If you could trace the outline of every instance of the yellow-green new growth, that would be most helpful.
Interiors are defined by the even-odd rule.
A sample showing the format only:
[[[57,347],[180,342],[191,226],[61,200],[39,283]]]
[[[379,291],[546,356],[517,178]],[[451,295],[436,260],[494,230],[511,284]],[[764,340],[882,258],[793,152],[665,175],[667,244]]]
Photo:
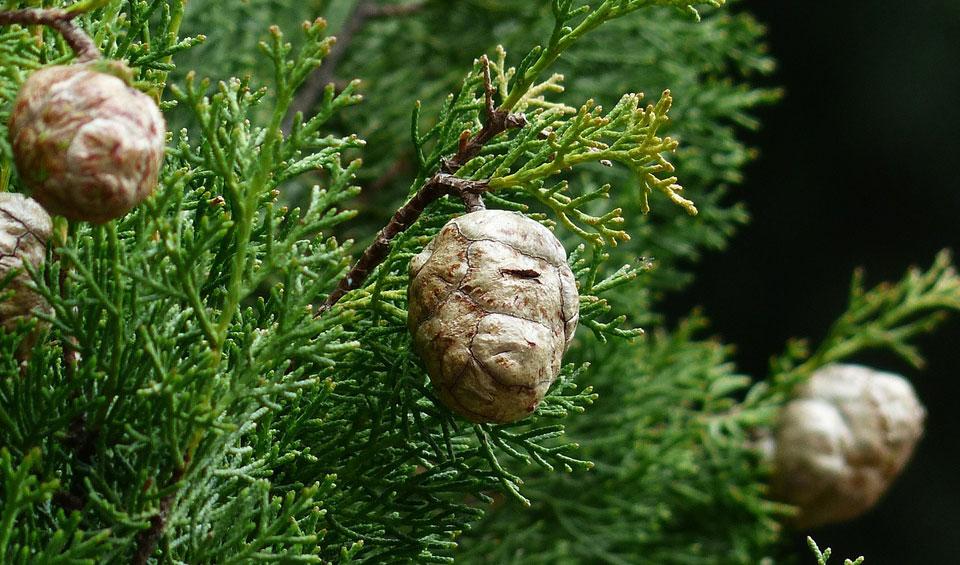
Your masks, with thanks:
[[[588,102],[571,118],[561,121],[557,111],[545,111],[531,127],[545,127],[541,132],[546,141],[530,136],[518,145],[505,159],[507,163],[526,152],[537,151],[516,170],[490,179],[490,186],[493,190],[520,187],[552,208],[566,226],[593,243],[608,242],[615,245],[617,240],[629,240],[629,235],[615,228],[623,222],[619,208],[601,217],[593,217],[582,211],[583,205],[594,199],[607,197],[609,186],[575,199],[561,194],[567,186],[562,184],[545,190],[542,181],[579,165],[596,162],[608,166],[615,162],[626,165],[641,182],[641,208],[644,213],[649,211],[648,196],[655,190],[661,192],[692,215],[696,215],[697,210],[693,202],[681,196],[682,189],[673,173],[675,168],[662,154],[675,151],[678,144],[674,139],[657,135],[659,129],[669,121],[667,116],[672,100],[669,91],[665,91],[656,105],[641,106],[642,94],[626,94],[611,111],[605,114],[601,107]],[[576,226],[575,220],[598,230],[600,237],[588,234]]]

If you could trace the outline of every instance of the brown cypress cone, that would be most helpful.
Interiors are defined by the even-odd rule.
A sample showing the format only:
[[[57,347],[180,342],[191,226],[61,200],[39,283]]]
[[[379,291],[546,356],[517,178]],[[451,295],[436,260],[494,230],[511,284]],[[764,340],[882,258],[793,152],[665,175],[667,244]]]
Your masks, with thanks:
[[[26,80],[17,97],[9,121],[9,136],[18,173],[32,192],[31,196],[52,214],[62,215],[70,220],[101,223],[120,217],[149,196],[157,184],[165,143],[165,121],[154,101],[119,77],[128,71],[120,63],[112,63],[116,74],[104,71],[103,62],[63,66],[53,66],[36,71]]]
[[[792,522],[795,527],[804,529],[855,518],[874,506],[907,463],[923,430],[925,411],[909,382],[899,375],[852,364],[831,364],[815,372],[807,382],[797,388],[792,399],[783,409],[774,436],[772,496],[798,507],[799,512]]]
[[[46,253],[46,243],[52,233],[52,221],[46,211],[35,201],[18,193],[0,193],[0,280],[5,280],[16,270],[2,292],[12,293],[0,303],[0,326],[9,331],[16,329],[20,322],[30,319],[36,311],[53,314],[52,308],[42,296],[29,287],[31,278],[23,266],[28,263],[37,269],[44,262]],[[17,355],[22,359],[27,356],[46,326],[46,322],[40,322],[37,329],[20,343]]]
[[[579,295],[562,245],[546,227],[520,214],[498,210],[481,210],[450,220],[424,250],[410,262],[408,325],[438,396],[448,407],[474,422],[508,423],[532,414],[561,370],[561,358],[574,337],[579,315]]]

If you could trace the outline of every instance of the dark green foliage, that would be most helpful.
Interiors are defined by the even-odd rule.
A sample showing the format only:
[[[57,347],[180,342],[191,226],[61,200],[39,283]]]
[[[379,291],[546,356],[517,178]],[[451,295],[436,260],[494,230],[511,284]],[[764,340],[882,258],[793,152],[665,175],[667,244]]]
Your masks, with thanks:
[[[201,143],[180,132],[168,156],[157,197],[122,220],[102,226],[74,225],[38,280],[39,291],[54,305],[53,331],[22,374],[5,372],[2,397],[5,411],[20,416],[3,428],[5,449],[19,459],[35,452],[42,465],[20,467],[45,478],[56,477],[59,488],[47,488],[45,505],[35,498],[9,499],[10,508],[38,518],[31,528],[15,529],[4,539],[10,551],[25,551],[50,535],[65,536],[82,523],[84,543],[64,554],[72,558],[88,554],[94,542],[98,561],[129,561],[141,552],[152,553],[145,536],[155,516],[164,515],[163,552],[190,562],[226,561],[296,551],[313,556],[322,537],[317,523],[333,483],[313,481],[282,499],[262,477],[270,474],[265,452],[255,453],[246,444],[259,419],[318,384],[338,353],[355,346],[338,316],[313,318],[313,299],[334,282],[346,259],[338,244],[319,235],[350,216],[331,207],[356,193],[350,179],[358,164],[341,164],[339,152],[360,145],[355,138],[334,138],[317,132],[327,115],[358,100],[346,92],[325,101],[320,112],[286,138],[277,130],[291,93],[327,51],[320,24],[304,28],[309,42],[290,64],[279,31],[264,49],[278,69],[273,119],[262,127],[245,122],[247,108],[259,104],[264,95],[241,80],[224,81],[207,99],[208,84],[191,79],[174,95],[193,112]],[[128,24],[110,27],[118,34],[116,55],[145,50],[123,33],[161,35],[171,18],[155,15],[179,11],[179,3],[132,4],[100,15],[108,23],[123,13]],[[329,174],[327,188],[315,190],[305,210],[288,211],[275,205],[278,184],[320,164]],[[252,525],[250,531],[233,527],[239,515]],[[160,77],[141,67],[141,78]],[[168,55],[161,41],[153,54]],[[80,362],[67,360],[74,349]],[[154,16],[158,29],[145,23]],[[158,59],[145,55],[133,61]]]
[[[593,358],[605,355],[600,375],[590,379],[600,398],[586,417],[570,422],[566,431],[597,466],[590,472],[564,475],[528,474],[528,490],[534,502],[532,511],[520,513],[511,504],[503,504],[487,515],[477,530],[464,540],[467,562],[519,563],[755,563],[770,552],[778,530],[776,505],[763,499],[762,466],[748,440],[748,429],[767,423],[776,415],[774,406],[748,407],[733,398],[750,386],[750,378],[735,373],[722,343],[697,339],[706,321],[696,314],[671,333],[660,331],[637,345],[589,343],[580,353]]]
[[[876,346],[904,352],[906,358],[917,365],[921,361],[906,340],[942,321],[944,309],[960,310],[960,280],[943,252],[928,271],[911,269],[898,285],[886,283],[865,291],[861,274],[854,278],[849,305],[828,336],[811,356],[800,343],[791,344],[786,354],[775,360],[769,380],[757,382],[737,373],[727,359],[728,349],[716,341],[699,339],[706,321],[696,312],[673,332],[659,331],[636,343],[589,344],[575,353],[589,359],[605,359],[590,381],[599,398],[589,412],[593,417],[572,419],[566,427],[567,435],[582,446],[579,453],[597,463],[592,472],[570,475],[526,474],[528,490],[535,501],[532,512],[521,513],[508,503],[487,515],[476,530],[464,539],[467,556],[496,563],[750,563],[778,554],[775,544],[781,528],[776,520],[792,510],[764,499],[765,464],[755,443],[775,422],[778,410],[793,387],[822,366]]]
[[[857,291],[829,341],[809,359],[797,347],[781,359],[770,380],[754,383],[729,364],[728,347],[703,337],[701,315],[641,338],[637,323],[657,323],[655,299],[685,282],[687,265],[703,249],[721,247],[746,214],[724,196],[752,154],[736,137],[740,127],[755,127],[751,109],[778,96],[748,82],[772,68],[760,42],[763,30],[746,14],[731,15],[707,2],[700,22],[686,0],[600,0],[591,7],[569,0],[428,1],[399,17],[373,18],[360,28],[331,76],[336,83],[301,97],[312,71],[337,57],[319,15],[329,16],[334,30],[348,28],[357,2],[269,0],[232,3],[198,0],[111,0],[81,19],[107,55],[137,66],[142,87],[163,101],[172,136],[156,196],[123,219],[100,226],[63,223],[35,285],[55,308],[51,328],[22,367],[12,353],[30,326],[0,337],[0,561],[15,563],[398,563],[421,562],[572,563],[754,563],[776,553],[777,518],[790,510],[764,499],[764,467],[752,444],[756,433],[772,423],[790,387],[819,366],[862,347],[888,346],[915,360],[905,340],[933,323],[923,313],[960,306],[960,284],[944,255],[930,272],[868,293]],[[476,135],[486,118],[481,54],[489,55],[498,106],[526,114],[527,125],[491,140],[457,175],[489,182],[488,206],[521,210],[557,229],[579,283],[582,328],[560,377],[533,417],[505,426],[475,425],[459,419],[436,399],[406,330],[406,264],[447,221],[464,210],[457,198],[442,198],[393,242],[389,255],[364,285],[318,317],[316,309],[360,250],[344,242],[346,234],[368,242],[400,202],[421,188],[457,146],[465,129]],[[19,85],[30,69],[71,60],[64,43],[50,30],[0,30],[0,117],[5,120]],[[21,189],[4,141],[0,190]]]

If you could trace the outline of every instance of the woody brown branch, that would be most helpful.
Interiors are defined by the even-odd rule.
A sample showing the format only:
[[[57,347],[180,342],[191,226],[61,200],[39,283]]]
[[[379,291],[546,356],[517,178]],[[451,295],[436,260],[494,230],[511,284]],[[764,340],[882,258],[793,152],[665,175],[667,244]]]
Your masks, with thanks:
[[[487,181],[478,181],[459,178],[454,176],[465,164],[478,155],[488,141],[510,128],[517,128],[527,124],[523,114],[512,114],[502,109],[495,109],[493,98],[496,92],[491,79],[488,58],[484,55],[481,60],[484,77],[485,103],[487,118],[480,132],[469,138],[469,131],[462,134],[457,153],[451,157],[442,159],[440,168],[410,200],[396,212],[385,228],[379,232],[373,244],[365,250],[358,261],[339,282],[338,286],[322,305],[317,316],[329,310],[347,293],[360,287],[373,270],[388,256],[391,241],[415,222],[429,204],[448,194],[456,194],[460,196],[468,212],[485,209],[480,195],[488,189]]]
[[[340,281],[337,287],[324,303],[317,315],[327,311],[347,293],[360,287],[375,267],[381,263],[389,253],[390,244],[395,237],[407,229],[417,220],[428,205],[443,196],[450,194],[459,194],[467,207],[483,206],[479,196],[486,188],[486,181],[472,181],[453,177],[448,174],[438,172],[402,207],[394,215],[388,224],[378,234],[373,243],[367,248],[358,261]]]
[[[0,10],[0,25],[18,24],[23,25],[41,25],[53,28],[60,33],[66,43],[75,53],[79,62],[88,62],[100,58],[100,53],[92,38],[83,30],[72,22],[80,13],[78,12],[69,12],[59,9],[24,9],[22,10]]]

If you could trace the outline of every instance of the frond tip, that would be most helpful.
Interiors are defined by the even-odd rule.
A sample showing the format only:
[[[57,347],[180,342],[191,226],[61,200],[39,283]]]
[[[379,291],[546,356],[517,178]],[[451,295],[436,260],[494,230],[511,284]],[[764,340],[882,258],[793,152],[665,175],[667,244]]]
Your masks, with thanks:
[[[681,195],[682,189],[673,173],[675,169],[663,154],[675,152],[678,142],[668,137],[657,136],[659,129],[668,122],[668,112],[672,103],[671,93],[667,89],[656,104],[641,106],[642,94],[626,94],[608,114],[590,100],[584,104],[575,115],[563,120],[559,110],[544,111],[518,136],[519,144],[499,162],[500,176],[494,176],[489,182],[490,189],[520,188],[552,208],[563,224],[594,245],[629,240],[628,234],[617,228],[624,222],[619,208],[601,217],[590,216],[579,210],[587,201],[607,197],[609,185],[577,198],[571,198],[561,194],[568,188],[564,182],[547,189],[543,186],[546,179],[583,164],[598,163],[608,166],[615,162],[628,167],[640,182],[641,191],[639,196],[643,213],[649,212],[649,196],[653,191],[661,192],[692,216],[698,214],[695,204]],[[530,156],[515,171],[508,172],[521,155]],[[599,233],[588,233],[574,223],[585,224]]]
[[[817,560],[817,565],[826,565],[828,560],[832,553],[830,548],[821,551],[816,543],[809,535],[807,538],[807,543]],[[854,561],[847,559],[844,560],[844,565],[861,565],[864,561],[864,557],[860,556]]]

